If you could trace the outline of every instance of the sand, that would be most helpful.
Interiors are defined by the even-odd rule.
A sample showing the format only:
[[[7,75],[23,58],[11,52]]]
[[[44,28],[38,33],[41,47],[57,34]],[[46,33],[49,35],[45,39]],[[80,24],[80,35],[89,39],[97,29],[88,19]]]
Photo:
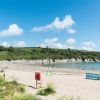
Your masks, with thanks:
[[[40,71],[42,76],[42,86],[45,87],[49,83],[54,83],[56,87],[56,93],[55,95],[51,95],[46,97],[42,96],[39,97],[42,98],[42,100],[58,100],[59,97],[64,96],[73,96],[74,98],[79,97],[80,99],[81,100],[100,100],[100,81],[98,80],[91,80],[85,79],[85,73],[90,71],[79,70],[69,69],[55,68],[52,70],[53,69],[49,69],[49,70],[53,71],[52,75],[45,75],[47,74],[48,68],[45,68],[41,66],[31,65],[15,64],[4,64],[0,67],[2,68],[6,68],[7,66],[7,69],[5,69],[5,73],[7,81],[8,80],[15,80],[26,85],[27,86],[26,89],[28,93],[30,93],[35,94],[37,91],[37,89],[35,89],[35,83],[34,74],[36,71]]]

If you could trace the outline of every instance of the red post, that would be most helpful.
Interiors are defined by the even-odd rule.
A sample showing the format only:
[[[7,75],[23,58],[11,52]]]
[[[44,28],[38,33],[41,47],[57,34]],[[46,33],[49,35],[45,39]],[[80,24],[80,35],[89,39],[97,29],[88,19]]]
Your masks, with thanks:
[[[41,76],[40,72],[35,72],[35,77],[36,83],[36,87],[37,89],[38,81],[41,81]],[[40,84],[40,83],[39,82],[39,84]],[[42,83],[41,82],[41,84],[42,84]]]
[[[35,75],[35,80],[41,80],[41,76],[40,72],[36,72]]]

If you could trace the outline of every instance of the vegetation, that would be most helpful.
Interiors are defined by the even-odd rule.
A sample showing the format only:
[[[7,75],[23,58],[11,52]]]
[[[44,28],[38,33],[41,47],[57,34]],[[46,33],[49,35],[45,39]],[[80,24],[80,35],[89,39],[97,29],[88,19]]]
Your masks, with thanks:
[[[0,100],[38,100],[40,99],[36,96],[30,95],[31,94],[26,94],[25,91],[24,85],[17,83],[15,80],[13,81],[8,82],[4,80],[6,79],[2,76],[0,76]]]
[[[46,88],[40,89],[37,94],[40,95],[44,96],[48,96],[48,95],[56,93],[55,89],[53,85],[54,84],[49,83],[51,84],[48,84]]]
[[[7,97],[7,99],[5,100],[41,100],[36,96],[34,96],[30,94],[18,94],[11,96],[11,95]]]
[[[55,49],[51,48],[53,49],[46,47],[48,48],[34,47],[23,47],[17,48],[11,47],[7,48],[2,46],[0,46],[0,60],[10,60],[8,61],[13,60],[17,60],[24,59],[28,60],[41,59],[41,60],[46,59],[53,59],[51,60],[55,61],[55,59],[68,59],[66,58],[70,59],[75,58],[77,60],[78,58],[83,60],[84,61],[86,59],[92,59],[93,61],[97,61],[94,59],[98,59],[100,62],[100,52],[88,51],[77,50],[71,49]]]
[[[60,100],[81,100],[80,97],[75,97],[75,98],[72,96],[63,96],[58,99]]]

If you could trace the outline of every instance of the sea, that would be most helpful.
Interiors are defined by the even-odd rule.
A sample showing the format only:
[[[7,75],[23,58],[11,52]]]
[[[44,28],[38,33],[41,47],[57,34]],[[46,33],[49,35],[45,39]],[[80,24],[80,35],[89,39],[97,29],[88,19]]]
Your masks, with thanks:
[[[69,68],[76,69],[89,70],[100,70],[100,62],[83,62],[81,63],[60,63],[48,65],[46,66],[49,66],[53,68]]]

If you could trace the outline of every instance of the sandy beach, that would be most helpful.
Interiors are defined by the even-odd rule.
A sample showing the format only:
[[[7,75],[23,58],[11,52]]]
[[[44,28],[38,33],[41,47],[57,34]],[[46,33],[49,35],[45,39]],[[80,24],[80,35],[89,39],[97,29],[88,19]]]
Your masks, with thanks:
[[[98,80],[91,80],[85,79],[85,73],[91,71],[79,70],[71,69],[57,68],[51,69],[53,68],[48,69],[53,72],[52,73],[51,75],[47,75],[48,68],[46,68],[42,66],[33,65],[17,64],[3,64],[5,63],[1,64],[0,69],[5,68],[5,75],[7,80],[15,80],[26,85],[27,86],[26,89],[28,93],[36,94],[37,93],[37,89],[35,89],[35,82],[34,75],[37,71],[41,72],[42,78],[42,86],[45,87],[48,83],[52,83],[55,84],[56,88],[56,93],[55,95],[51,95],[46,97],[45,96],[41,96],[39,97],[43,99],[41,100],[60,100],[58,99],[62,96],[73,96],[74,98],[79,97],[80,99],[81,100],[100,100],[100,81]],[[28,87],[31,86],[33,87]]]

